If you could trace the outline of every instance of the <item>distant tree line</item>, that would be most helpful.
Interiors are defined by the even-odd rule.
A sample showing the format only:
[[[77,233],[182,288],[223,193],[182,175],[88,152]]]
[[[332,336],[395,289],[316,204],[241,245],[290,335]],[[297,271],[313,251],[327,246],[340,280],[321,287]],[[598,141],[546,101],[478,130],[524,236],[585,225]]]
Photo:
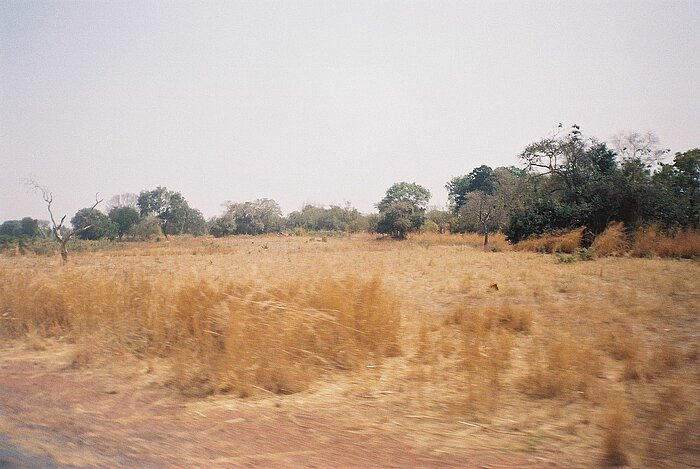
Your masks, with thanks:
[[[482,233],[486,245],[490,233],[501,230],[511,242],[517,242],[530,236],[582,227],[586,228],[586,242],[590,242],[612,222],[623,222],[630,230],[645,224],[655,223],[666,229],[700,228],[700,148],[673,155],[672,162],[662,163],[669,151],[659,147],[658,139],[652,134],[632,133],[616,137],[611,146],[593,138],[585,138],[577,125],[564,134],[561,124],[559,133],[526,146],[519,156],[521,166],[496,167],[478,166],[465,175],[452,178],[446,184],[449,201],[447,208],[428,207],[431,192],[416,183],[400,182],[392,185],[376,206],[379,213],[363,214],[350,205],[325,207],[309,204],[285,217],[276,201],[264,198],[245,202],[226,202],[223,215],[206,220],[200,211],[191,207],[181,193],[161,187],[135,194],[123,194],[112,197],[106,204],[106,213],[93,206],[80,209],[70,220],[72,228],[30,218],[6,221],[0,225],[0,246],[21,240],[75,235],[81,239],[141,240],[164,236],[187,234],[198,236],[208,234],[218,237],[233,235],[254,235],[284,231],[371,232],[402,239],[417,231]]]
[[[657,224],[667,230],[682,228],[700,229],[700,148],[675,154],[671,163],[661,162],[669,151],[659,147],[657,138],[652,134],[632,133],[616,137],[612,147],[593,138],[584,138],[579,127],[575,124],[568,133],[555,135],[528,145],[520,155],[522,168],[512,166],[493,168],[483,165],[462,176],[452,178],[446,185],[450,203],[446,210],[434,209],[426,211],[429,192],[417,184],[397,183],[388,190],[384,199],[377,204],[380,216],[374,230],[401,239],[413,231],[481,232],[487,245],[490,232],[502,231],[512,243],[534,235],[585,227],[585,243],[589,243],[612,222],[621,222],[631,230],[646,224]]]

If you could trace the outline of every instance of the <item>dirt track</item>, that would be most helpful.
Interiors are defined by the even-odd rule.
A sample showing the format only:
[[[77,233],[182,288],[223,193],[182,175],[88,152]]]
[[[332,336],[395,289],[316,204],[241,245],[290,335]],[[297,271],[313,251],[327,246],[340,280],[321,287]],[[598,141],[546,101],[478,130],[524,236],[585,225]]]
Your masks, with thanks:
[[[483,467],[496,468],[541,467],[546,463],[540,459],[521,454],[502,454],[489,451],[482,454],[448,454],[411,446],[389,434],[367,431],[361,428],[346,428],[324,415],[322,409],[303,409],[280,402],[265,405],[236,399],[186,399],[159,384],[137,378],[87,370],[69,370],[65,359],[46,352],[31,352],[5,349],[0,351],[0,436],[1,459],[6,467],[133,467],[225,466],[230,467],[345,467],[349,468],[434,467]]]

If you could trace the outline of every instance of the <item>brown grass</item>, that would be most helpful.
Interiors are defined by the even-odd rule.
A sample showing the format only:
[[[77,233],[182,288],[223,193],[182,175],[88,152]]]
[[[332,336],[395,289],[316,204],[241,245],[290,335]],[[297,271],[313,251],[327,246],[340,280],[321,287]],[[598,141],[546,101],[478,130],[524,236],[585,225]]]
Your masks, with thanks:
[[[519,251],[524,251],[554,253],[560,252],[570,254],[575,252],[581,246],[581,241],[585,227],[584,227],[561,234],[547,234],[531,237],[519,242],[515,245],[515,249]]]
[[[629,248],[629,244],[627,241],[624,226],[621,222],[613,222],[607,226],[604,232],[597,236],[593,242],[591,247],[597,256],[605,257],[606,256],[618,256],[627,252]]]
[[[630,418],[628,409],[624,399],[618,395],[610,399],[605,408],[603,445],[604,455],[604,462],[612,466],[625,466],[628,462],[628,458],[626,452],[628,427]]]
[[[533,341],[528,354],[528,371],[522,379],[520,385],[523,392],[535,398],[541,398],[589,396],[601,371],[601,364],[600,359],[591,346],[579,339],[575,339],[566,334],[554,338],[548,344],[543,344],[538,340]]]
[[[365,278],[350,274],[334,278],[328,275],[290,279],[278,278],[269,286],[261,287],[248,280],[190,276],[175,280],[166,272],[154,275],[138,270],[74,269],[67,266],[55,277],[27,272],[9,277],[0,271],[0,292],[8,317],[3,334],[14,338],[35,330],[46,336],[63,336],[77,342],[88,337],[93,344],[97,339],[106,350],[127,352],[141,356],[169,357],[173,362],[172,384],[190,393],[199,394],[222,390],[234,390],[247,396],[255,386],[280,394],[302,390],[318,373],[336,369],[350,369],[367,360],[377,361],[400,353],[398,336],[401,320],[396,297],[385,288],[377,275]],[[87,363],[86,356],[76,357],[76,364]]]
[[[431,232],[426,232],[419,234],[411,235],[410,240],[424,247],[429,247],[433,245],[450,246],[469,246],[475,248],[484,249],[483,242],[484,241],[483,234],[475,233],[465,233],[443,234]],[[508,242],[503,234],[499,232],[489,233],[489,242],[485,249],[491,251],[508,251],[512,250],[512,245]]]
[[[163,379],[158,382],[188,396],[225,393],[324,410],[331,421],[354,428],[374,428],[441,451],[481,451],[484,447],[558,455],[564,447],[576,466],[590,466],[604,461],[662,467],[693,459],[698,447],[696,427],[700,398],[697,342],[700,263],[611,256],[564,266],[528,252],[485,252],[466,237],[432,235],[399,243],[364,235],[320,241],[301,237],[278,238],[184,239],[123,245],[119,249],[76,253],[64,268],[55,257],[0,256],[0,344],[21,339],[24,348],[40,350],[55,342],[74,351],[65,365],[78,369],[101,366],[120,354],[134,357],[118,363],[142,363]],[[580,232],[552,241],[547,249],[576,249]]]
[[[630,249],[630,254],[637,257],[650,257],[654,256],[665,257],[691,258],[700,256],[700,230],[677,230],[666,233],[662,232],[658,226],[654,225],[637,229],[634,234],[634,241]]]
[[[656,225],[646,226],[635,231],[630,242],[623,223],[613,222],[599,235],[595,238],[591,246],[592,250],[597,257],[619,256],[630,255],[636,257],[660,257],[693,258],[700,257],[700,230],[683,229],[664,232]],[[570,254],[574,253],[580,248],[582,236],[585,228],[580,228],[563,234],[546,234],[538,236],[533,236],[521,241],[512,247],[515,251],[525,251],[545,253],[563,253]]]

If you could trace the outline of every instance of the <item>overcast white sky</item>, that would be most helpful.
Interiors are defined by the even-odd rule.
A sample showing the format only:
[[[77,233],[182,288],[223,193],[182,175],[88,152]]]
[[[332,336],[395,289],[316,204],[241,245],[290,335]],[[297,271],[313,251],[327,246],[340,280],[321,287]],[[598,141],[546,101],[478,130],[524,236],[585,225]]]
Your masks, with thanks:
[[[392,182],[418,182],[433,192],[432,205],[446,203],[445,182],[480,165],[519,165],[517,156],[527,144],[548,135],[559,122],[580,125],[585,135],[606,139],[623,130],[655,131],[664,146],[675,152],[700,146],[700,1],[450,2],[323,1],[235,2],[51,1],[32,2],[0,1],[0,220],[24,217],[47,218],[41,196],[27,192],[20,180],[31,174],[54,191],[56,210],[69,215],[93,202],[95,191],[106,197],[163,186],[179,191],[208,217],[219,214],[224,200],[245,201],[268,196],[278,201],[286,214],[305,203],[342,204],[349,201],[362,211],[370,212]]]

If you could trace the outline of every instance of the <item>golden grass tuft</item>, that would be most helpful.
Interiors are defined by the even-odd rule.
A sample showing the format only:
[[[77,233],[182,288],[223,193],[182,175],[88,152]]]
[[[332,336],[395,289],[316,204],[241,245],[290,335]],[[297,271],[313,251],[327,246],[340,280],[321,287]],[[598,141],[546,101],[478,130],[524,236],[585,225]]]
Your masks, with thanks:
[[[662,232],[657,224],[637,229],[634,234],[634,241],[630,249],[631,255],[638,257],[650,257],[654,256],[665,257],[692,258],[700,256],[700,230],[693,230],[689,229],[679,230],[673,230],[667,233]]]
[[[580,248],[583,234],[585,226],[562,234],[547,234],[536,236],[532,236],[517,243],[513,248],[518,251],[527,251],[549,253],[556,253],[558,252],[571,254]]]
[[[628,251],[629,247],[624,229],[624,225],[620,222],[614,222],[609,224],[605,230],[601,234],[596,237],[591,246],[596,255],[601,257],[622,255]]]

